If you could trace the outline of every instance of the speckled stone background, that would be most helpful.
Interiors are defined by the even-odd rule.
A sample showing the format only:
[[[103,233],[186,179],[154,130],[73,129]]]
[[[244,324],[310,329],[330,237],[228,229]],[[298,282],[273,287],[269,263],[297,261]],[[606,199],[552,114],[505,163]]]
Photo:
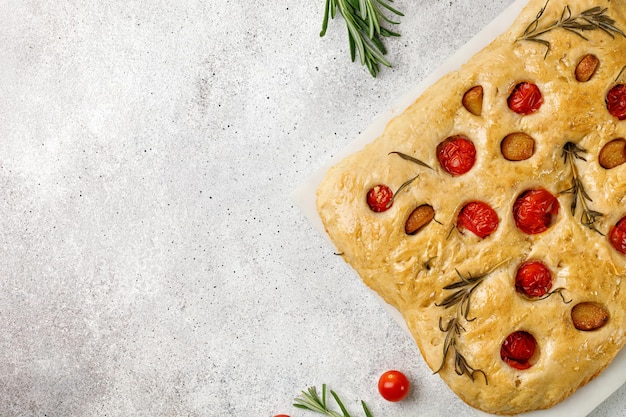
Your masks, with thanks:
[[[421,80],[512,2],[508,0],[397,0],[394,4],[405,13],[399,28],[403,37],[386,42],[394,67],[373,80],[360,65],[349,63],[345,27],[341,19],[331,22],[326,38],[319,38],[324,1],[146,0],[0,0],[0,416],[232,416],[269,417],[282,412],[297,417],[312,414],[291,407],[293,398],[305,387],[328,383],[357,415],[359,398],[366,400],[375,416],[470,416],[474,415],[424,365],[415,346],[288,198],[293,189],[369,124],[373,118]],[[407,402],[386,404],[376,393],[376,379],[388,368],[401,368],[415,384]],[[626,389],[622,388],[591,414],[595,417],[625,415]]]

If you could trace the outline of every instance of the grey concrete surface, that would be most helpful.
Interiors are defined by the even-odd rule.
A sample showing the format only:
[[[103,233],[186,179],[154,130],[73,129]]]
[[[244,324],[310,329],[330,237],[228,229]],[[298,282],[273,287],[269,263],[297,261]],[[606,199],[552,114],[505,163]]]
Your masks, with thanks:
[[[441,1],[398,0],[393,4],[406,13],[399,28],[403,37],[387,42],[392,67],[373,80],[361,66],[349,62],[345,28],[341,20],[332,21],[326,38],[319,37],[324,1],[144,0],[0,0],[0,416],[231,416],[270,417],[281,412],[296,417],[312,415],[291,407],[292,399],[305,387],[328,383],[357,415],[359,398],[367,401],[375,416],[468,416],[473,415],[422,362],[417,349],[290,200],[289,193],[326,160],[353,139],[379,113],[428,74],[510,4],[511,0]],[[408,401],[386,404],[376,392],[376,378],[388,368],[401,368],[415,384]],[[623,387],[593,412],[592,417],[625,415],[626,391]]]

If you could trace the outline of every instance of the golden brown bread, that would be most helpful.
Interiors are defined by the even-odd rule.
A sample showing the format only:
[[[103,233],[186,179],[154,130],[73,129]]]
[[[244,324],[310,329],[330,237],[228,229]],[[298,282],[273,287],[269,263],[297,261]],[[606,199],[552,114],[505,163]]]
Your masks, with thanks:
[[[425,91],[418,100],[388,124],[382,136],[329,170],[317,192],[317,209],[330,238],[365,283],[401,312],[427,363],[467,404],[490,413],[511,415],[554,406],[598,374],[611,362],[626,340],[626,299],[621,282],[626,275],[626,256],[610,243],[623,238],[613,233],[615,226],[626,214],[626,167],[623,146],[616,146],[601,158],[612,166],[608,169],[600,164],[600,153],[607,143],[626,136],[626,120],[620,120],[607,109],[607,94],[615,86],[626,82],[626,38],[620,31],[626,29],[626,2],[603,0],[551,1],[531,0],[510,28],[458,70],[447,75]],[[438,159],[437,149],[446,138],[466,137],[475,146],[475,161],[468,172],[448,173]],[[515,201],[528,190],[547,190],[556,200],[546,212],[545,230],[529,233],[518,217],[526,205]],[[537,86],[543,100],[538,110],[527,114],[518,114],[509,107],[509,95],[522,82]],[[533,281],[535,297],[515,286],[519,268],[529,261],[535,262],[531,275],[537,272],[536,261],[542,264],[552,275],[548,286]],[[560,26],[530,41],[519,37],[566,18],[609,24],[574,33]],[[494,230],[472,233],[471,217],[490,216],[476,204],[467,222],[463,208],[470,202],[487,205],[497,217]],[[368,206],[367,192],[382,183],[395,193],[393,199],[377,213]],[[514,341],[507,337],[532,335],[537,345],[522,337]],[[579,316],[588,328],[578,329]],[[585,303],[572,317],[573,307]],[[514,134],[511,145],[502,140]]]

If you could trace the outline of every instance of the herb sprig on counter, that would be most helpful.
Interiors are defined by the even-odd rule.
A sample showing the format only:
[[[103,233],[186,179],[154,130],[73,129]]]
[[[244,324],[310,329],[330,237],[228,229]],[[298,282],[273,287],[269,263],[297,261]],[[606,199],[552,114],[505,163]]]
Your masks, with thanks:
[[[321,38],[326,34],[329,18],[334,19],[338,9],[347,26],[351,60],[355,62],[357,50],[362,65],[366,66],[372,76],[376,77],[381,65],[391,67],[391,63],[383,56],[387,53],[381,37],[399,37],[400,35],[382,26],[384,22],[395,25],[400,23],[391,20],[382,12],[381,7],[399,16],[404,16],[401,12],[392,7],[389,3],[394,0],[326,0],[322,28],[320,34]]]
[[[522,35],[518,40],[524,40],[538,43],[546,47],[545,57],[549,53],[551,46],[550,42],[540,37],[556,28],[561,28],[575,34],[585,40],[589,40],[583,33],[587,31],[599,30],[607,34],[612,38],[617,34],[626,37],[625,33],[615,26],[615,20],[607,15],[608,8],[602,8],[598,6],[586,10],[577,15],[573,14],[569,5],[565,6],[559,19],[546,25],[540,25],[540,21],[548,5],[549,0],[547,0],[543,8],[541,8],[536,17],[527,27]]]
[[[316,387],[311,387],[306,391],[302,391],[301,395],[294,400],[295,402],[293,405],[298,408],[311,411],[331,417],[351,417],[343,403],[336,393],[330,389],[330,393],[341,410],[341,413],[330,409],[327,403],[326,388],[326,384],[323,384],[321,398],[317,392]],[[366,417],[373,417],[364,401],[360,401]]]
[[[573,142],[568,142],[563,146],[562,156],[565,163],[569,165],[572,178],[572,186],[560,193],[563,194],[572,194],[573,196],[570,208],[572,216],[575,216],[577,207],[579,202],[582,209],[580,220],[583,225],[600,234],[603,235],[595,226],[596,219],[604,215],[603,213],[590,209],[587,203],[593,201],[586,191],[575,163],[576,159],[586,161],[585,157],[581,155],[587,151]]]

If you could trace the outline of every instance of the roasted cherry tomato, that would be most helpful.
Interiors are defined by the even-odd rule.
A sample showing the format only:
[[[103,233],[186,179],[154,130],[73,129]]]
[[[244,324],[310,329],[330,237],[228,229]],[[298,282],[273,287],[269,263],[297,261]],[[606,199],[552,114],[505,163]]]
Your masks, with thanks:
[[[393,192],[387,185],[379,184],[370,189],[367,194],[367,203],[372,211],[377,212],[383,212],[389,209],[392,205]]]
[[[515,280],[515,287],[518,292],[528,297],[542,297],[552,288],[552,274],[546,265],[539,261],[527,261],[518,268]]]
[[[532,366],[530,360],[534,353],[536,348],[536,340],[530,333],[523,331],[517,331],[512,333],[506,338],[501,347],[501,357],[507,364],[516,369],[522,370],[530,368]]]
[[[626,216],[617,222],[617,223],[611,230],[609,234],[609,238],[610,242],[614,248],[622,254],[626,254]]]
[[[397,402],[403,400],[408,394],[410,387],[409,379],[401,372],[396,370],[391,370],[384,373],[380,378],[378,384],[378,389],[381,396],[388,401],[393,402]]]
[[[526,115],[537,111],[543,103],[542,95],[539,89],[535,84],[527,82],[523,82],[518,84],[517,84],[509,96],[507,101],[510,109],[519,114]]]
[[[468,139],[462,136],[458,135],[447,138],[437,146],[437,157],[443,169],[451,175],[456,176],[464,174],[472,168],[475,162],[476,156],[476,150],[474,144]]]
[[[517,199],[514,204],[513,209],[514,220],[517,227],[524,232],[528,234],[537,234],[546,230],[552,225],[554,216],[558,215],[559,206],[558,199],[545,189],[537,189],[535,190],[528,190],[522,193]]]
[[[608,93],[606,99],[606,103],[609,113],[620,120],[626,120],[626,84],[618,84],[612,88]]]
[[[469,230],[479,237],[484,238],[490,235],[497,229],[499,222],[498,216],[494,209],[484,202],[475,201],[467,204],[460,211],[457,222],[457,227],[462,230],[465,229]]]

